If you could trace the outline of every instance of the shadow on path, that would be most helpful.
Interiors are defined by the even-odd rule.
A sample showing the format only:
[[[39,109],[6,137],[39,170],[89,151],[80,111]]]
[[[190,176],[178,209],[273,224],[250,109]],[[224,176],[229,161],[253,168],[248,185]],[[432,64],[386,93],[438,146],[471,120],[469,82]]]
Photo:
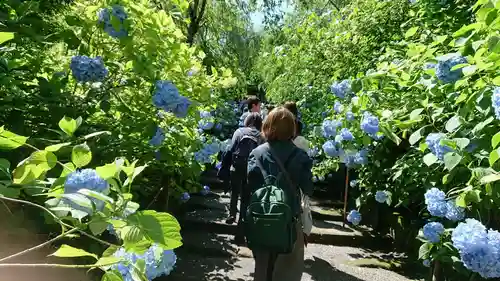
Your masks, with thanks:
[[[316,281],[363,281],[363,280],[348,274],[344,272],[340,271],[334,267],[327,261],[316,256],[313,256],[313,259],[305,259],[305,268],[304,272],[308,273],[311,276],[311,280]]]

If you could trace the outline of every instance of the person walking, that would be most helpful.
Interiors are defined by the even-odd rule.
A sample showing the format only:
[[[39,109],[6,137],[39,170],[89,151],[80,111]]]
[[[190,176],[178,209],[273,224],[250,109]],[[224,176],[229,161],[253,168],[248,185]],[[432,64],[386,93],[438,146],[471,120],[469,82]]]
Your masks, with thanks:
[[[239,120],[239,126],[240,128],[245,126],[244,123],[245,118],[251,113],[253,112],[260,113],[261,109],[261,103],[260,99],[256,96],[250,96],[245,102],[247,107],[246,109],[247,111],[242,114]]]
[[[250,192],[247,187],[247,168],[248,158],[251,151],[263,142],[260,131],[262,126],[262,119],[259,113],[255,112],[251,112],[244,120],[245,127],[237,129],[234,133],[232,139],[232,145],[229,151],[224,156],[218,176],[224,181],[228,180],[227,176],[229,173],[229,185],[231,190],[230,209],[229,217],[226,219],[226,223],[233,224],[236,220],[236,215],[238,211],[238,198],[240,201],[240,214],[238,220],[238,225],[239,231],[234,240],[238,244],[244,243],[243,219],[245,211],[247,208],[250,196]]]
[[[298,115],[298,110],[295,102],[285,102],[284,107],[288,109],[294,116],[296,120],[296,133],[293,142],[297,147],[307,152],[309,149],[309,142],[303,135],[302,137],[303,123],[299,120]]]
[[[262,133],[267,142],[259,146],[250,153],[248,164],[248,188],[252,193],[245,219],[245,232],[247,239],[248,247],[252,250],[255,261],[254,281],[301,281],[304,266],[304,239],[302,227],[300,192],[310,195],[313,189],[312,182],[312,162],[307,153],[295,146],[292,141],[296,134],[296,121],[294,115],[287,109],[283,107],[277,107],[269,113],[262,127]]]

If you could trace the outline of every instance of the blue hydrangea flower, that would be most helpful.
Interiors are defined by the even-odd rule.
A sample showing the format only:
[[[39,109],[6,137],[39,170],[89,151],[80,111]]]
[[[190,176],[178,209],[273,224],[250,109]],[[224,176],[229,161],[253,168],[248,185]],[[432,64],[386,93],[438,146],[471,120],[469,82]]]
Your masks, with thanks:
[[[500,120],[500,87],[495,87],[493,91],[492,98],[492,105],[496,118],[496,119]]]
[[[350,187],[356,187],[358,183],[358,180],[351,180],[350,183]]]
[[[176,116],[181,118],[187,116],[188,109],[191,103],[186,97],[181,96],[176,86],[172,82],[160,80],[156,82],[155,91],[153,97],[153,103],[155,106],[168,112],[172,112]]]
[[[432,188],[426,192],[424,196],[425,198],[425,203],[429,212],[432,216],[440,217],[444,217],[446,215],[447,211],[447,203],[445,199],[446,196],[444,192],[436,188]]]
[[[460,221],[464,219],[465,217],[465,209],[456,205],[455,200],[449,200],[446,204],[447,208],[445,216],[448,220],[455,221]]]
[[[381,203],[385,203],[388,199],[388,193],[385,191],[377,191],[375,195],[375,198],[377,202]]]
[[[213,122],[209,120],[203,119],[198,122],[199,129],[207,131],[212,129],[214,126],[214,122]]]
[[[318,180],[318,177],[317,176],[313,176],[312,180],[315,184]]]
[[[354,163],[358,165],[366,165],[368,162],[368,151],[367,149],[363,149],[359,151],[354,155]]]
[[[357,211],[355,210],[351,210],[348,215],[346,220],[354,225],[359,225],[360,222],[362,218],[361,214]]]
[[[145,274],[148,280],[152,280],[163,275],[169,275],[174,268],[177,258],[173,250],[164,250],[154,243],[144,254],[139,254],[131,252],[128,252],[123,248],[118,249],[112,256],[126,260],[125,261],[111,266],[111,270],[117,270],[122,276],[124,281],[131,281],[135,280],[134,275],[134,265],[139,260],[145,260]]]
[[[108,74],[108,70],[107,70],[101,57],[92,58],[85,56],[73,56],[71,60],[70,66],[73,76],[77,81],[81,83],[92,82],[101,82],[105,79]]]
[[[334,120],[324,120],[322,124],[323,134],[323,136],[327,138],[336,136],[336,129],[342,125],[340,121]]]
[[[162,157],[161,152],[160,150],[156,150],[154,154],[155,155],[155,159],[159,161],[160,161]]]
[[[220,152],[221,150],[221,145],[214,141],[215,142],[209,143],[205,143],[202,149],[194,153],[195,160],[201,164],[205,164],[212,163],[212,156]]]
[[[221,168],[222,163],[221,162],[217,162],[215,166],[216,169],[218,170],[222,169]]]
[[[330,140],[326,141],[322,146],[324,153],[330,157],[335,157],[339,155],[339,152],[336,147],[336,143],[334,141]]]
[[[211,118],[212,116],[212,114],[208,111],[200,111],[200,117],[203,118]]]
[[[341,139],[344,141],[352,141],[354,138],[353,134],[349,131],[350,130],[346,128],[342,128],[340,132]]]
[[[319,176],[318,179],[321,183],[322,182],[325,180],[324,176]]]
[[[437,222],[431,222],[424,225],[423,230],[423,234],[425,239],[432,243],[438,243],[440,240],[441,235],[444,233],[445,229],[443,225],[441,223]]]
[[[338,97],[343,99],[344,98],[352,93],[351,84],[349,80],[344,80],[339,83],[338,82],[334,82],[330,87],[331,92],[337,96]]]
[[[155,135],[149,142],[150,145],[155,146],[160,146],[163,142],[165,139],[165,134],[163,130],[159,127],[158,126]]]
[[[221,131],[223,129],[223,125],[221,123],[217,123],[215,126],[215,129],[219,131]]]
[[[466,268],[481,275],[484,278],[496,278],[500,277],[500,233],[495,230],[487,230],[485,226],[480,222],[474,219],[466,219],[465,223],[461,223],[453,230],[452,237],[453,246],[459,250],[461,260]]]
[[[334,111],[339,114],[343,111],[343,106],[340,102],[336,101],[335,100],[334,107]]]
[[[459,56],[455,56],[443,61],[439,61],[436,67],[436,75],[438,79],[445,83],[453,83],[460,79],[463,75],[462,69],[451,70],[454,66],[467,63],[467,58]]]
[[[328,117],[327,116],[328,112],[325,111],[321,113],[322,118]]]
[[[373,136],[376,135],[379,130],[379,121],[377,117],[373,115],[369,112],[364,112],[362,120],[360,125],[362,130],[369,135]]]
[[[440,141],[444,138],[446,138],[446,135],[442,133],[430,133],[426,138],[426,143],[432,154],[434,154],[438,159],[443,160],[446,153],[454,151],[451,148],[445,145],[441,145]]]
[[[205,195],[209,194],[210,190],[210,187],[205,185],[205,187],[204,185],[201,191],[201,194],[204,195]]]
[[[182,192],[181,198],[180,196],[181,201],[185,202],[189,200],[190,198],[190,194],[188,192],[184,192],[183,194]]]
[[[111,9],[107,8],[104,8],[98,11],[98,23],[104,25],[104,29],[106,33],[108,33],[111,37],[118,38],[122,38],[127,36],[127,32],[123,26],[124,22],[128,17],[123,7],[118,5],[113,5]],[[111,16],[115,17],[119,21],[120,25],[119,24],[118,30],[114,27],[111,20]]]
[[[423,261],[423,265],[426,267],[430,267],[431,265],[431,261],[427,259]]]
[[[107,181],[100,177],[94,169],[84,169],[70,173],[67,177],[64,186],[64,194],[68,196],[63,198],[62,201],[74,209],[81,211],[90,215],[93,214],[93,210],[89,207],[80,205],[76,203],[78,201],[78,197],[84,197],[92,201],[95,206],[96,210],[101,211],[104,209],[105,202],[99,199],[79,193],[80,190],[85,189],[101,193],[105,195],[109,193],[109,185]]]
[[[350,122],[354,121],[355,119],[354,114],[350,111],[349,110],[346,114],[346,120]]]

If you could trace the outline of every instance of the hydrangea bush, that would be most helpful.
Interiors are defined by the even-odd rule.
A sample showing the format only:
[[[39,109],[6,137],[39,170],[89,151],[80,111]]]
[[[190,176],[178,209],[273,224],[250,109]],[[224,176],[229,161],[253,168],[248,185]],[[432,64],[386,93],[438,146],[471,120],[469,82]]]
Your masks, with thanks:
[[[357,173],[356,184],[350,184],[351,203],[357,207],[347,217],[351,223],[360,223],[356,212],[363,213],[363,223],[370,224],[380,232],[390,234],[423,262],[437,271],[443,270],[449,280],[491,278],[498,278],[495,247],[486,245],[495,245],[496,231],[500,230],[500,220],[494,210],[498,209],[500,197],[496,191],[500,178],[499,167],[500,163],[499,102],[500,70],[498,5],[489,1],[448,1],[441,3],[423,0],[410,3],[406,1],[367,1],[363,4],[354,2],[340,12],[322,16],[313,13],[296,17],[283,32],[283,50],[280,54],[262,53],[261,67],[270,98],[278,103],[294,98],[299,100],[303,121],[308,125],[307,136],[311,142],[311,152],[321,148],[318,153],[313,153],[315,181],[324,178],[341,163]],[[348,55],[353,49],[378,47],[390,45],[381,55]],[[390,29],[388,25],[401,18],[393,13],[400,4],[407,10],[402,30]],[[376,31],[367,31],[383,12],[387,21],[376,25],[387,33],[375,37]],[[370,15],[360,16],[362,5],[374,5]],[[469,245],[458,245],[454,236],[470,241]],[[378,43],[359,43],[365,35]],[[349,67],[338,54],[352,59]],[[347,41],[354,39],[359,46],[350,46]],[[348,7],[356,7],[356,12],[348,13]],[[416,237],[415,243],[407,243],[410,237]],[[391,12],[381,10],[392,4]],[[391,41],[382,43],[387,34]],[[453,275],[453,270],[466,277]],[[352,71],[352,65],[359,65],[358,69]],[[279,70],[268,70],[272,66]]]
[[[63,258],[90,257],[94,259],[93,263],[75,265],[75,268],[101,269],[105,272],[102,280],[151,280],[163,275],[169,275],[176,263],[176,256],[173,250],[182,245],[179,224],[171,214],[149,210],[141,210],[130,192],[134,180],[149,164],[139,166],[137,161],[130,162],[121,156],[111,163],[91,168],[93,155],[88,143],[93,141],[96,136],[110,133],[105,131],[83,136],[74,137],[78,126],[75,119],[65,118],[59,122],[60,130],[68,137],[67,142],[57,143],[39,149],[30,144],[27,137],[16,134],[0,126],[0,150],[5,151],[25,148],[33,150],[31,155],[16,165],[3,158],[0,159],[0,167],[2,183],[0,191],[0,200],[7,202],[22,203],[31,205],[46,213],[47,223],[54,222],[61,226],[61,233],[49,242],[71,237],[77,234],[87,236],[107,248],[104,252],[97,254],[86,249],[82,249],[63,244],[51,256]],[[114,235],[115,239],[105,238],[104,232]],[[36,246],[20,253],[21,255],[37,249]],[[8,257],[4,257],[1,261],[6,261],[18,255],[14,254]],[[67,264],[53,264],[52,267],[68,267]],[[29,195],[45,199],[40,203]],[[26,194],[26,189],[32,190]]]

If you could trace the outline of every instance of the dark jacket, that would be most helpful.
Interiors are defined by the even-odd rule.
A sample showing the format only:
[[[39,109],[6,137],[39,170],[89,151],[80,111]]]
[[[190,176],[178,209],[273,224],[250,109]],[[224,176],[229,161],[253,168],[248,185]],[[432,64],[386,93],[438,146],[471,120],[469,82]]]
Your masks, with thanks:
[[[311,195],[313,191],[312,174],[312,161],[305,151],[298,148],[290,141],[276,141],[261,145],[252,151],[249,158],[248,167],[248,182],[249,190],[252,192],[262,187],[264,183],[264,176],[256,161],[260,161],[267,174],[277,176],[280,172],[280,168],[273,157],[278,157],[286,168],[289,176],[296,187],[301,189],[304,194]],[[296,191],[295,206],[291,206],[295,214],[299,214],[301,210],[300,203],[300,197],[297,189]],[[270,146],[275,154],[271,155]]]
[[[218,177],[222,180],[228,180],[229,178],[230,169],[232,165],[232,156],[239,144],[244,135],[248,135],[252,136],[256,138],[260,141],[258,144],[259,146],[263,141],[260,131],[252,127],[244,127],[236,130],[233,135],[231,148],[227,152],[226,151],[222,157],[221,167],[218,173]]]

